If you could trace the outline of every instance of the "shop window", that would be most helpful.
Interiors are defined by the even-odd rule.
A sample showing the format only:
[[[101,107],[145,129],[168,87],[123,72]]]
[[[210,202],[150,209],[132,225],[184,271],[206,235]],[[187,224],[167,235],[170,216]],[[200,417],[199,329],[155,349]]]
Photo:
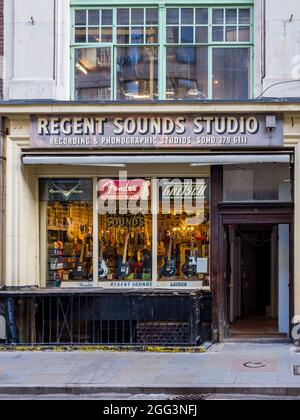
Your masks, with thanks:
[[[85,283],[92,285],[93,278],[93,180],[67,179],[49,179],[40,181],[41,221],[45,221],[41,226],[41,250],[44,243],[46,247],[45,276],[45,282],[48,287],[62,287],[63,285],[70,286]]]
[[[133,287],[141,282],[145,285],[152,285],[152,225],[151,202],[151,182],[146,179],[125,180],[103,179],[99,179],[97,188],[98,200],[99,261],[98,266],[98,279],[100,284],[107,282],[130,283]]]
[[[75,96],[77,100],[111,100],[111,48],[83,48],[75,50]]]
[[[169,285],[170,283],[178,281],[201,282],[204,286],[209,286],[209,269],[210,243],[209,234],[210,230],[209,211],[209,184],[208,179],[163,179],[159,181],[159,204],[158,227],[158,277],[159,281]]]
[[[291,173],[290,164],[260,164],[252,165],[228,166],[224,167],[224,202],[242,202],[265,201],[275,201],[288,202],[292,201],[292,194]]]

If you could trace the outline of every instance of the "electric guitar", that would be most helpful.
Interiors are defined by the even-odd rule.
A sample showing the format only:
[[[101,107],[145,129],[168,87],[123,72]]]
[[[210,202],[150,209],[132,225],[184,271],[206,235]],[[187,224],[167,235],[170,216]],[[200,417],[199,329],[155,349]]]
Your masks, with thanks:
[[[101,279],[107,277],[108,273],[108,268],[105,260],[104,259],[104,245],[101,241],[100,256],[98,266],[98,277]]]
[[[83,280],[85,277],[85,271],[83,262],[84,258],[84,254],[86,243],[86,237],[84,237],[82,245],[80,257],[78,265],[72,271],[72,277],[77,280]]]
[[[172,257],[173,237],[170,237],[170,241],[168,251],[168,255],[169,256],[165,257],[164,264],[160,271],[161,276],[166,277],[172,277],[176,276],[177,271],[176,267],[176,263],[174,259]]]
[[[129,262],[127,261],[128,247],[130,236],[128,233],[126,236],[124,249],[123,258],[117,268],[117,272],[118,278],[123,279],[124,279],[129,276],[131,271],[130,268]]]
[[[194,237],[192,237],[191,247],[190,256],[188,256],[186,257],[186,261],[182,268],[182,271],[185,276],[189,278],[195,277],[197,274],[197,261],[195,253],[194,242]]]

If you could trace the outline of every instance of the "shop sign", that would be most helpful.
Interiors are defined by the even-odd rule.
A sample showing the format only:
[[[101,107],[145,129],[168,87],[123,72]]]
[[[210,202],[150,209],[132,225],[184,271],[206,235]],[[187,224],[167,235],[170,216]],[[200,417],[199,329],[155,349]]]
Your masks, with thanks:
[[[150,195],[150,182],[146,180],[142,179],[127,180],[123,180],[101,179],[98,184],[98,188],[99,196],[100,200],[104,201],[111,200],[127,200],[138,201],[140,200],[145,201],[149,199]]]
[[[184,148],[214,149],[219,148],[254,148],[279,147],[283,145],[283,119],[282,115],[269,116],[261,114],[225,115],[187,114],[189,115],[147,116],[143,115],[133,116],[81,116],[31,116],[31,148],[92,149],[161,149]]]
[[[108,215],[107,218],[107,228],[126,228],[130,229],[137,228],[143,228],[145,225],[145,220],[144,215],[140,214],[138,215]]]
[[[68,179],[59,178],[55,179],[40,179],[40,200],[43,201],[56,202],[54,201],[65,202],[71,202],[82,201],[93,202],[93,184],[91,180],[87,179]]]
[[[195,180],[191,179],[187,179],[183,181],[179,179],[177,180],[164,179],[160,181],[161,197],[163,201],[178,200],[183,200],[181,199],[190,200],[203,200],[208,199],[208,184],[207,180],[203,179],[197,179]]]

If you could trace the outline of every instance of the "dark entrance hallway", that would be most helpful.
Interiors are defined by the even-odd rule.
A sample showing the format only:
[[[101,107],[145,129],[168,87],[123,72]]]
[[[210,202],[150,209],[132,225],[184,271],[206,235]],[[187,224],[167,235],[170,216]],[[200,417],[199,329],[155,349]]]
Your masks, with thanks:
[[[229,227],[229,251],[230,269],[229,300],[230,338],[254,338],[279,336],[278,317],[278,227],[270,225],[239,225]]]

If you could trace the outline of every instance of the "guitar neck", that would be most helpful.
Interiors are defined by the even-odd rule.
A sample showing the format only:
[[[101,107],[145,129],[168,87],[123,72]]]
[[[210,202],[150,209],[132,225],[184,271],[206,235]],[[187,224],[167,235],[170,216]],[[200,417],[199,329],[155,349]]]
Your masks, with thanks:
[[[124,250],[123,257],[123,264],[125,264],[127,260],[128,245],[129,239],[129,235],[127,235],[126,238]]]
[[[171,262],[172,256],[172,247],[173,243],[172,238],[170,241],[168,253],[168,262]]]
[[[103,261],[104,255],[104,248],[103,244],[101,244],[100,253],[100,261]]]

